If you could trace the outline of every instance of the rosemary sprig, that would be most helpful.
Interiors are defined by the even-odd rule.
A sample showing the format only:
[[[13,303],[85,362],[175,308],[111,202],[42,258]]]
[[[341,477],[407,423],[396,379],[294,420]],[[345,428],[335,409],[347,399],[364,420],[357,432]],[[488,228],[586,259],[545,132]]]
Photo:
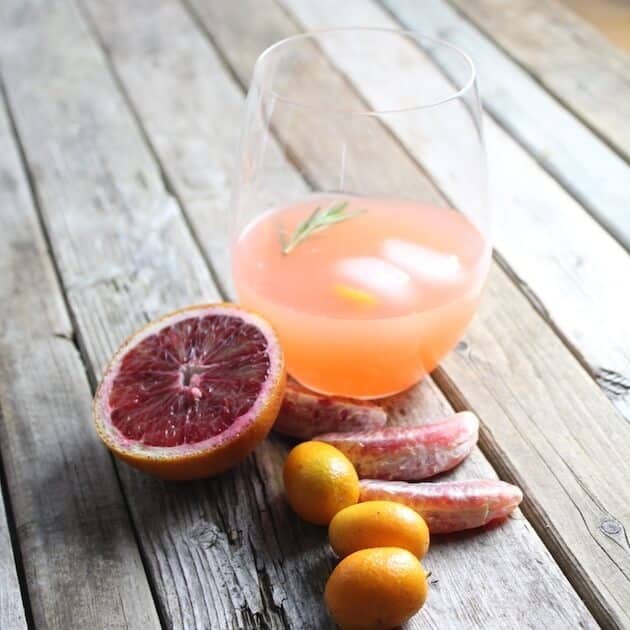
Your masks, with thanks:
[[[285,255],[289,253],[310,236],[327,228],[335,224],[364,213],[367,209],[362,209],[352,212],[345,212],[345,210],[349,203],[344,201],[330,206],[329,208],[323,210],[318,205],[311,214],[302,222],[297,226],[287,241],[283,241],[282,252]]]

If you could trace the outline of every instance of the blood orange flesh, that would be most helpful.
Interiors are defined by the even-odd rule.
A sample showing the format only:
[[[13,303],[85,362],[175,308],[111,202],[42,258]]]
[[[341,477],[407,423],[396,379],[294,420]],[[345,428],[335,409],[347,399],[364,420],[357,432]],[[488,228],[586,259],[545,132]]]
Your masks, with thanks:
[[[131,464],[167,478],[195,478],[211,475],[233,465],[249,453],[267,433],[277,414],[282,398],[285,379],[284,362],[278,340],[268,323],[259,316],[229,304],[185,308],[148,325],[125,342],[110,362],[97,393],[95,401],[95,422],[100,435],[109,448]]]

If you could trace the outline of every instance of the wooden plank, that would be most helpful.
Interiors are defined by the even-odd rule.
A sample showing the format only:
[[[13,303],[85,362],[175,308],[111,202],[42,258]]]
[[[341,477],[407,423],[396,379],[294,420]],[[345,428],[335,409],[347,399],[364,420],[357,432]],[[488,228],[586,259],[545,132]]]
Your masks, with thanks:
[[[141,3],[132,9],[117,1],[106,3],[85,1],[88,17],[115,61],[115,68],[126,87],[143,86],[141,122],[155,152],[166,166],[165,173],[170,186],[194,223],[197,239],[216,272],[216,278],[227,295],[234,295],[230,272],[228,247],[230,222],[230,184],[244,112],[244,101],[241,89],[225,75],[222,63],[216,55],[208,54],[206,41],[199,37],[175,36],[175,29],[170,29],[171,40],[167,47],[161,32],[154,33],[154,23],[160,25],[172,19],[182,23],[181,10],[167,2]],[[293,169],[277,169],[287,194],[305,194],[308,188],[301,177]],[[216,77],[217,83],[207,80],[209,76]],[[181,27],[191,29],[185,21]],[[216,148],[208,152],[209,145]],[[149,75],[155,80],[146,81]],[[150,20],[144,10],[152,15]]]
[[[89,425],[92,393],[74,339],[74,334],[38,222],[37,216],[3,105],[0,110],[0,243],[0,301],[4,307],[0,333],[0,446],[34,622],[40,628],[153,628],[159,625],[150,589],[112,462]],[[23,621],[19,590],[2,576],[0,591],[0,628],[17,628]],[[7,57],[21,52],[5,40]],[[13,622],[3,622],[4,612],[15,615]],[[6,609],[5,597],[14,599]]]
[[[594,28],[572,11],[553,0],[479,0],[473,3],[462,0],[448,0],[495,40],[553,94],[581,118],[627,159],[630,159],[630,56],[611,44]]]
[[[2,4],[1,35],[4,79],[51,243],[90,373],[95,377],[121,339],[148,318],[186,304],[220,297],[174,198],[166,191],[158,168],[74,3],[13,0]],[[167,628],[325,628],[331,625],[321,605],[323,581],[333,564],[321,530],[298,521],[282,498],[280,470],[286,447],[280,440],[269,440],[240,467],[216,480],[186,484],[160,482],[119,464],[119,473]],[[77,501],[91,505],[100,495],[94,490]],[[41,489],[51,491],[53,483],[63,483],[63,470]],[[75,464],[76,446],[60,440],[60,448],[68,449]],[[106,455],[102,448],[95,447],[88,462]],[[89,416],[89,409],[81,409],[83,423]],[[67,340],[55,338],[54,343],[70,345]],[[152,621],[134,627],[156,627]],[[105,532],[112,537],[116,530],[108,527]]]
[[[175,3],[164,0],[153,4],[150,18],[145,6],[136,4],[132,9],[122,1],[109,3],[87,2],[93,23],[103,40],[103,46],[111,56],[113,66],[139,115],[166,173],[181,199],[207,199],[205,207],[196,206],[190,214],[199,236],[205,234],[215,212],[226,212],[214,204],[214,199],[226,197],[228,191],[217,186],[220,181],[225,187],[229,174],[219,162],[222,153],[233,151],[235,145],[218,143],[212,130],[199,125],[198,113],[236,129],[240,126],[242,95],[222,67],[217,56]],[[561,624],[565,613],[574,625],[593,623],[554,565],[527,522],[518,516],[500,528],[489,530],[476,537],[465,536],[451,541],[448,545],[436,545],[429,562],[440,583],[434,586],[430,604],[409,627],[490,627],[498,617],[507,623],[518,623],[525,609],[540,606],[539,619],[548,619],[550,623]],[[390,415],[401,421],[416,421],[445,414],[451,409],[431,381],[427,381],[410,392],[389,401]],[[455,473],[460,476],[493,476],[494,472],[477,450],[474,455]],[[185,174],[189,164],[213,165],[217,172],[199,183],[193,194]],[[519,574],[518,605],[508,604],[499,612],[496,602],[505,599],[504,584]],[[481,594],[474,588],[480,574],[489,589]],[[205,238],[198,239],[212,257],[216,247]],[[535,565],[522,566],[521,557],[537,558]],[[267,22],[258,26],[277,38]],[[559,600],[540,597],[541,592],[556,594]],[[264,13],[272,17],[282,14],[272,7]],[[533,583],[546,584],[540,591],[530,588]],[[173,129],[172,120],[176,110],[178,117],[177,129]],[[187,67],[185,78],[174,70]],[[147,41],[151,43],[151,57],[147,55]],[[316,576],[322,586],[325,574]]]
[[[27,626],[17,572],[5,510],[4,503],[0,495],[0,581],[2,588],[0,592],[0,627],[18,630],[26,630]]]
[[[630,337],[625,333],[627,316],[630,311],[630,294],[619,290],[630,275],[630,257],[494,120],[486,115],[484,120],[493,194],[495,247],[517,282],[542,314],[564,337],[623,415],[630,420]],[[468,196],[465,177],[461,181],[451,175],[449,162],[432,155],[430,147],[440,144],[439,130],[432,136],[432,129],[402,118],[390,117],[387,122],[411,154],[426,167],[449,198],[456,203],[466,203]],[[381,87],[371,79],[372,69],[364,65],[346,63],[340,55],[338,64],[350,75],[370,103],[378,98]],[[317,3],[292,3],[299,9],[305,28],[322,27],[332,12],[332,3],[324,1]],[[395,27],[399,25],[374,4],[364,3],[360,12],[362,24]],[[415,63],[421,74],[429,61],[412,46],[402,46],[398,52],[412,68]],[[335,24],[356,24],[357,9],[351,5],[345,4],[335,9]],[[387,89],[390,96],[398,87],[391,84]],[[432,11],[426,10],[426,20],[429,24]],[[401,85],[401,99],[406,88]],[[630,181],[629,174],[621,181]]]
[[[437,38],[444,38],[463,49],[473,58],[479,77],[484,105],[493,118],[527,149],[542,167],[550,173],[600,222],[626,247],[630,249],[630,216],[626,210],[630,205],[630,166],[578,119],[564,107],[521,67],[444,0],[432,0],[421,5],[411,0],[384,0],[384,4],[406,27]]]
[[[589,0],[560,0],[563,4],[579,14],[587,21],[594,25],[597,29],[605,35],[607,39],[630,54],[630,5],[624,0],[599,0],[596,4]]]
[[[494,389],[493,364],[510,373],[504,357],[500,362],[497,348],[526,365],[521,386],[526,402],[522,413],[537,420],[540,441],[554,445],[555,451],[537,449],[530,441],[519,445],[519,456],[510,449],[501,451],[502,455],[519,464],[509,470],[512,477],[525,485],[529,492],[526,508],[546,527],[539,528],[549,545],[559,541],[554,550],[575,585],[602,622],[622,626],[628,619],[627,608],[623,604],[628,587],[628,554],[599,527],[612,514],[622,529],[628,521],[628,501],[623,476],[628,474],[628,463],[624,453],[630,443],[628,424],[614,410],[589,377],[500,269],[495,266],[484,305],[488,312],[499,314],[513,304],[518,305],[520,322],[504,321],[502,329],[486,330],[477,323],[471,328],[489,340],[474,347],[475,356],[486,368],[484,386],[493,396],[494,406],[482,415],[488,434],[506,422],[502,405],[509,402],[500,386]],[[256,3],[260,18],[251,27],[239,17],[251,13],[254,7],[245,3],[233,8],[201,1],[193,3],[200,18],[239,78],[246,80],[254,62],[246,54],[299,29],[315,27],[310,23],[297,26],[282,12],[274,11],[273,5]],[[391,141],[378,142],[385,163],[391,161],[408,186],[416,186],[419,194],[426,195],[426,183],[415,162],[409,158],[400,161]],[[532,399],[527,393],[546,389],[546,375],[538,371],[535,358],[519,352],[521,345],[535,342],[541,352],[548,346],[552,355],[550,362],[559,376],[554,382],[554,395]],[[585,427],[592,425],[592,417],[598,417],[598,425],[575,436],[570,424],[566,426],[557,400],[574,400],[573,425]],[[309,145],[299,145],[300,136],[291,137],[288,144],[295,156],[302,159],[301,167],[308,170]],[[564,452],[569,443],[577,446],[569,467],[556,457],[554,451]],[[583,522],[581,514],[587,514],[593,503],[592,497],[597,497],[596,518]],[[462,379],[460,395],[472,400],[471,383]],[[359,16],[364,23],[366,2],[354,6],[354,23]],[[529,467],[553,472],[552,476],[537,475],[530,480]],[[590,473],[576,478],[579,459]],[[316,10],[332,9],[328,4],[319,2]],[[335,94],[336,100],[348,97],[341,91]],[[335,24],[341,23],[338,9],[334,16]],[[526,324],[528,337],[520,335]],[[306,8],[314,11],[314,2]],[[291,1],[292,10],[299,5]],[[615,469],[610,477],[609,466]],[[371,176],[380,177],[375,171]]]

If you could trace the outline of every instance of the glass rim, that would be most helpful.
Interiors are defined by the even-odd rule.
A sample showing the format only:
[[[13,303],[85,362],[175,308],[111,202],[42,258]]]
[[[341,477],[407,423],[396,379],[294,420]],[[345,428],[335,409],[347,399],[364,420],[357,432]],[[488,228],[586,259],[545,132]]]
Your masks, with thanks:
[[[286,37],[276,42],[264,49],[255,62],[251,85],[258,84],[261,90],[281,102],[298,108],[316,110],[323,113],[330,113],[357,116],[375,116],[416,111],[435,107],[462,98],[475,86],[477,78],[477,71],[474,63],[468,54],[457,46],[445,40],[424,34],[411,29],[401,29],[385,27],[371,27],[337,27],[314,29]],[[406,36],[419,42],[424,40],[456,52],[465,63],[469,72],[469,76],[460,88],[453,86],[453,93],[431,102],[421,104],[390,109],[371,109],[367,107],[363,110],[356,111],[324,107],[303,102],[283,96],[272,90],[264,88],[257,79],[257,69],[260,63],[278,49],[300,40],[310,40],[317,41],[318,36],[339,32],[379,32]],[[344,74],[340,68],[334,68],[339,72]],[[439,69],[439,65],[429,56]]]

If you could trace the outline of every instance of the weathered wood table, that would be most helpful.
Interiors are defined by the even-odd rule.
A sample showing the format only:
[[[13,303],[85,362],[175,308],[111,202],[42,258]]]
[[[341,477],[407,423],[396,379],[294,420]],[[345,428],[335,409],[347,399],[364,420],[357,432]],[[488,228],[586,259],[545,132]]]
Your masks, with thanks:
[[[467,50],[477,63],[486,109],[485,124],[494,189],[496,255],[481,311],[464,339],[431,379],[387,403],[393,418],[408,422],[466,407],[479,413],[483,426],[479,449],[455,474],[460,477],[497,475],[520,485],[527,496],[520,511],[502,525],[476,533],[435,540],[426,564],[433,571],[430,600],[408,628],[630,628],[630,257],[630,59],[554,0],[352,0],[2,0],[0,7],[0,299],[0,481],[0,629],[29,627],[69,629],[120,628],[331,628],[321,595],[334,561],[323,530],[298,521],[284,501],[279,473],[288,444],[273,435],[241,466],[218,479],[189,484],[159,482],[112,460],[91,429],[91,394],[102,367],[121,339],[148,319],[185,304],[220,299],[231,294],[225,251],[230,179],[246,90],[255,58],[268,44],[296,32],[328,25],[400,25],[445,38]],[[422,177],[410,149],[389,133],[377,140],[401,179],[411,184]],[[347,68],[347,99],[363,98],[360,79]],[[297,158],[306,149],[297,138],[292,149]]]

